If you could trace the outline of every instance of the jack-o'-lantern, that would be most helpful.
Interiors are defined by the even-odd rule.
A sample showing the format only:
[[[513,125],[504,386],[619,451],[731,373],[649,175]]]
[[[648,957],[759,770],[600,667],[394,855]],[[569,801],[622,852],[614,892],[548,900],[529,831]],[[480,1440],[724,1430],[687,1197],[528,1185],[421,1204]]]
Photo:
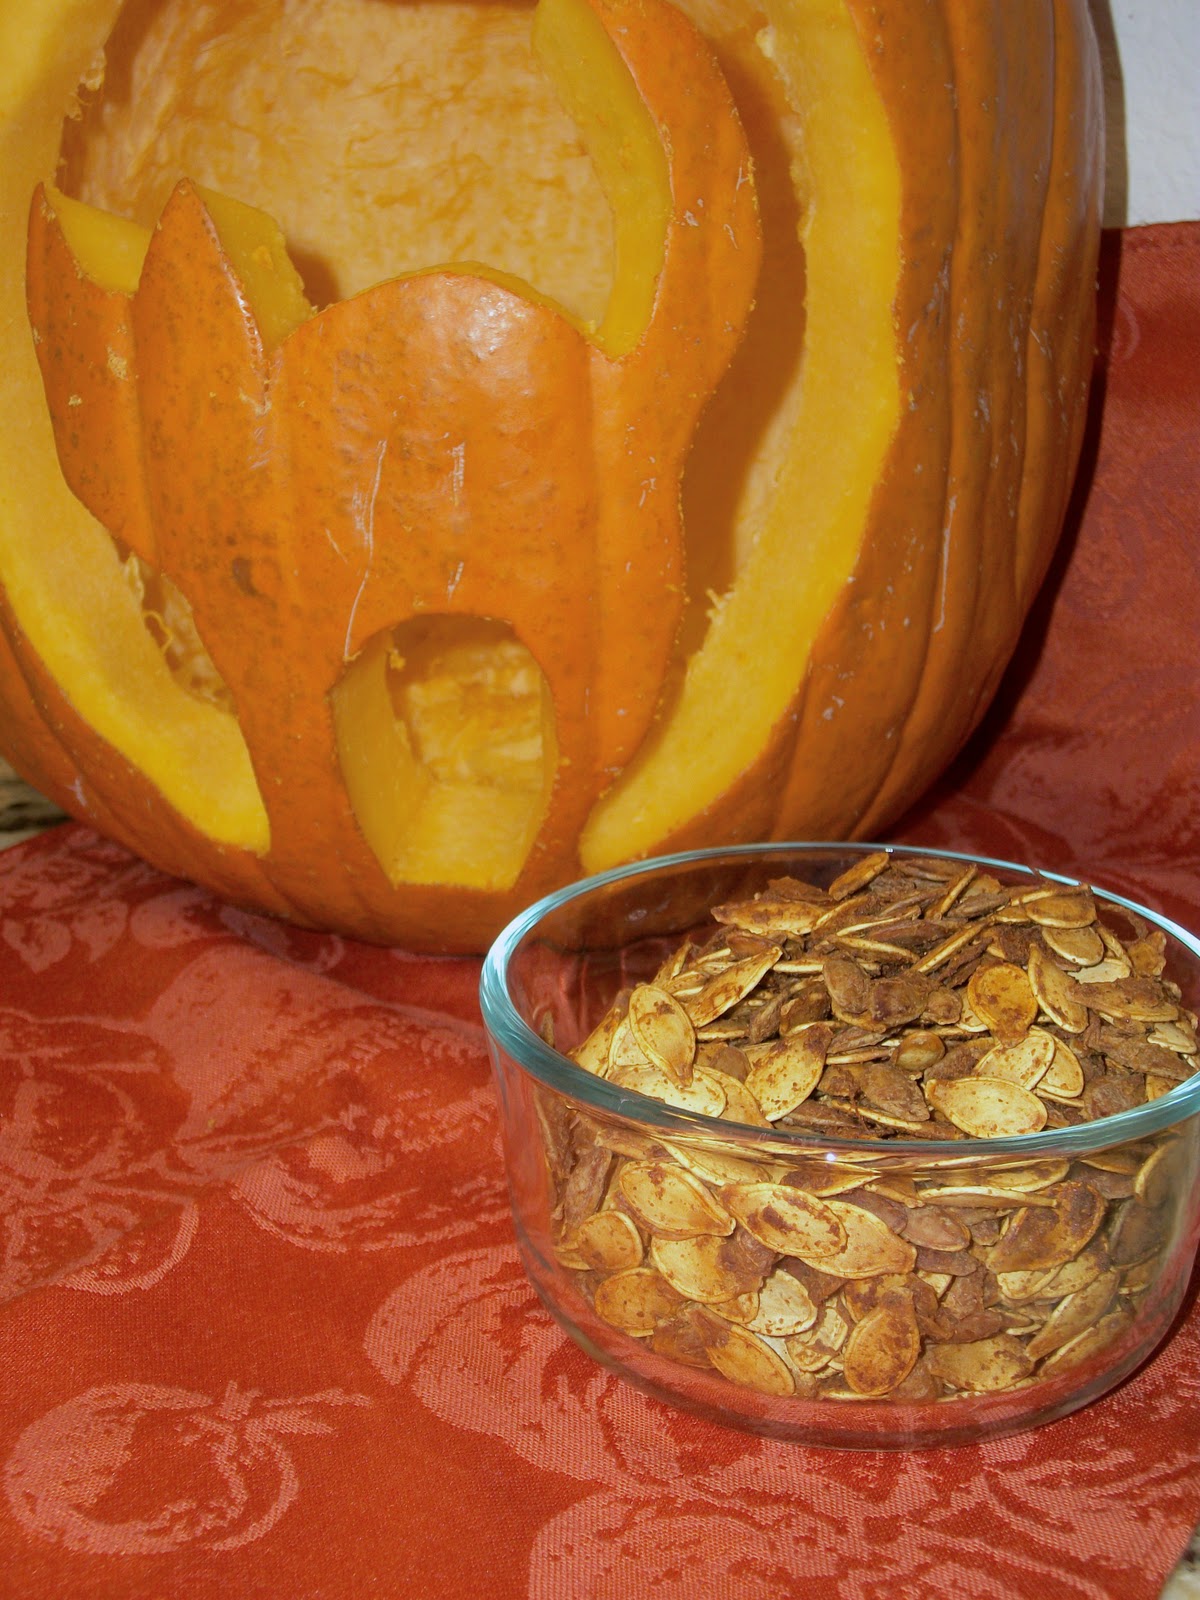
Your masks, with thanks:
[[[663,849],[756,837],[878,836],[954,756],[990,701],[1057,540],[1080,445],[1091,358],[1101,162],[1099,76],[1085,1],[827,0],[542,0],[538,8],[431,0],[49,0],[0,20],[3,432],[0,438],[0,748],[42,792],[165,870],[299,922],[421,948],[476,951],[521,904],[583,872]]]

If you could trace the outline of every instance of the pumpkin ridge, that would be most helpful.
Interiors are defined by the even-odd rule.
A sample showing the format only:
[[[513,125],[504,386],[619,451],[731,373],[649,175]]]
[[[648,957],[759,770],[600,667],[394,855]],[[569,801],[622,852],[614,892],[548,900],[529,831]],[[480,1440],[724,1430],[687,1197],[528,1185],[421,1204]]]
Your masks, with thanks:
[[[711,46],[672,5],[658,9],[640,0],[592,0],[605,25],[619,32],[618,47],[667,153],[671,195],[667,246],[649,319],[638,343],[618,361],[593,348],[592,379],[606,474],[597,544],[600,561],[596,603],[602,615],[621,619],[628,600],[652,584],[657,595],[653,628],[623,629],[611,670],[598,676],[591,701],[606,784],[617,782],[653,731],[683,614],[686,547],[679,484],[696,418],[733,356],[751,310],[762,254],[752,163],[736,108]],[[639,429],[655,428],[662,441],[648,465],[638,461],[626,442]],[[662,407],[659,392],[663,370],[671,371],[672,406]],[[634,673],[655,692],[632,697],[625,686]],[[645,536],[648,528],[662,529],[656,546]],[[660,26],[671,49],[655,48]],[[689,87],[682,103],[676,89],[681,79]]]
[[[108,736],[120,727],[145,764],[147,749],[157,751],[156,788],[183,815],[194,798],[197,771],[211,763],[244,784],[250,773],[249,757],[232,717],[204,712],[170,681],[164,661],[150,637],[118,565],[118,547],[108,533],[72,549],[71,542],[84,527],[74,512],[65,518],[66,548],[58,553],[59,573],[49,552],[40,579],[24,583],[22,604],[13,603],[14,571],[8,573],[9,637],[40,703],[53,709],[58,734],[78,768],[85,750],[94,763],[98,739],[113,751],[99,766],[124,775],[128,765]],[[75,430],[86,430],[97,411],[100,434],[108,437],[107,418],[129,420],[128,385],[123,374],[132,350],[123,297],[100,288],[80,273],[49,208],[36,196],[30,211],[33,244],[41,237],[50,258],[63,264],[64,301],[52,309],[50,338],[36,353],[62,352],[68,415]],[[228,843],[245,825],[254,839],[266,821],[253,800],[248,814],[240,818],[226,807],[224,794],[204,809],[217,844]],[[91,615],[87,627],[45,626],[62,584],[69,583]],[[98,810],[73,785],[65,796],[53,795],[65,809],[82,809],[94,820]],[[43,291],[42,257],[34,249],[26,272],[33,301]],[[121,454],[116,437],[108,454],[134,478],[139,450]],[[75,332],[95,330],[97,344],[74,346]],[[109,796],[111,815],[131,815],[120,796]],[[115,517],[129,544],[138,545],[137,530]],[[49,686],[63,675],[73,686],[70,696]],[[103,785],[95,772],[88,782],[94,797]],[[19,574],[22,554],[16,549],[9,556]],[[41,633],[31,638],[30,616]]]
[[[952,250],[947,314],[953,334],[947,355],[947,382],[956,402],[949,415],[946,497],[942,552],[920,680],[894,733],[892,758],[862,815],[861,827],[868,832],[884,827],[916,792],[908,791],[908,770],[917,753],[937,747],[941,766],[954,757],[979,719],[1002,663],[1006,664],[1016,643],[1014,574],[994,506],[1014,493],[1023,472],[1025,409],[1019,391],[1012,396],[1020,418],[1021,442],[1012,435],[1013,407],[1005,401],[1006,373],[998,373],[999,392],[985,364],[998,344],[988,326],[1021,305],[1025,276],[1036,269],[1036,251],[1008,261],[1000,275],[1001,306],[981,307],[976,286],[981,269],[975,242],[1004,238],[1003,230],[987,224],[987,217],[1013,214],[1004,149],[982,148],[964,119],[963,110],[1003,91],[994,77],[1005,49],[1032,33],[1037,13],[1045,18],[1045,7],[1025,4],[1004,9],[995,55],[973,51],[968,20],[960,9],[946,7],[963,184],[983,197],[978,212],[957,215]],[[1014,149],[1031,150],[1038,141],[1031,131],[1044,101],[1029,87],[1030,114],[1007,131],[1025,141]],[[996,456],[993,430],[1003,423],[1010,431],[1006,456]],[[976,405],[974,395],[987,395],[986,411]],[[994,638],[987,650],[978,649],[980,638]],[[948,700],[957,708],[951,719],[944,714]],[[1022,158],[1018,170],[1028,175],[1029,163]],[[1016,203],[1028,208],[1027,192]],[[1024,234],[1013,248],[1024,247]]]
[[[1050,50],[1037,56],[1043,70],[1047,52],[1053,64],[1049,92],[1039,94],[1028,84],[1029,116],[1020,118],[1019,132],[1027,133],[1035,112],[1047,119],[1036,242],[1029,249],[1025,270],[1029,276],[1025,315],[1022,437],[1008,491],[1019,526],[1023,501],[1033,549],[1022,557],[1013,538],[1002,538],[999,526],[990,541],[998,553],[989,560],[987,540],[981,543],[978,560],[994,572],[998,565],[1008,592],[998,604],[990,582],[974,583],[970,613],[947,602],[959,592],[951,579],[944,581],[939,607],[957,623],[958,647],[952,649],[942,629],[932,629],[920,689],[907,714],[896,758],[861,822],[866,833],[877,833],[916,798],[922,783],[917,774],[932,744],[942,767],[956,755],[979,722],[1014,651],[1026,611],[1047,568],[1054,545],[1045,530],[1060,527],[1081,439],[1081,416],[1091,362],[1090,313],[1099,230],[1098,213],[1088,219],[1070,215],[1055,190],[1055,174],[1068,171],[1097,148],[1095,114],[1099,101],[1097,52],[1090,26],[1073,0],[1055,0],[1052,8],[1005,9],[1003,23],[1014,59],[1023,59],[1035,12],[1050,29]],[[1030,377],[1042,367],[1027,364],[1042,332],[1038,290],[1046,292],[1046,254],[1054,255],[1064,234],[1074,244],[1080,271],[1077,280],[1064,274],[1063,292],[1070,321],[1081,337],[1054,358],[1075,374],[1075,405],[1066,408],[1067,418],[1080,419],[1072,431],[1054,395],[1036,389]],[[1067,103],[1081,105],[1075,118],[1048,115],[1065,83],[1072,89]],[[989,629],[989,612],[1008,620],[986,650],[979,651],[978,638]],[[950,684],[962,710],[949,726],[941,713]],[[983,64],[972,60],[968,39],[962,38],[956,55],[968,70]],[[966,16],[949,8],[950,24],[967,36]],[[996,172],[997,162],[979,162],[979,185]],[[1080,188],[1098,208],[1095,173]],[[1031,197],[1024,188],[1012,203],[1027,215]],[[981,665],[964,680],[962,662],[973,657]],[[962,290],[968,304],[975,291],[968,273]],[[961,104],[972,104],[972,92],[959,84]],[[1040,423],[1035,402],[1049,400]],[[1030,483],[1036,485],[1035,510],[1029,507]],[[961,697],[964,681],[974,684],[968,699]],[[966,451],[958,426],[958,460]],[[1002,281],[1011,285],[1017,274],[1008,271]],[[961,468],[952,478],[952,485],[962,482]]]
[[[138,365],[128,297],[119,291],[106,289],[84,272],[68,240],[54,200],[40,183],[31,201],[26,258],[27,296],[31,325],[45,329],[39,335],[38,356],[51,410],[70,414],[76,397],[88,396],[89,405],[79,407],[87,435],[77,421],[73,434],[80,436],[76,448],[59,448],[59,459],[69,488],[109,531],[120,546],[151,562],[155,561],[154,534],[144,496],[145,462],[136,386],[126,380]],[[86,447],[93,432],[102,435],[104,448]],[[47,341],[63,353],[58,360],[47,360]],[[52,293],[54,283],[70,285],[66,295]]]
[[[1080,105],[1075,119],[1056,119],[1039,257],[1039,294],[1032,311],[1026,367],[1030,373],[1046,368],[1039,391],[1046,396],[1048,420],[1035,437],[1045,441],[1028,467],[1018,510],[1017,570],[1019,595],[1027,606],[1042,585],[1053,551],[1037,534],[1047,520],[1062,520],[1072,488],[1072,476],[1059,474],[1058,490],[1046,506],[1044,484],[1056,481],[1052,468],[1055,431],[1049,421],[1059,409],[1068,411],[1075,421],[1065,432],[1064,452],[1068,460],[1078,459],[1085,423],[1095,321],[1094,301],[1091,305],[1088,336],[1080,342],[1086,356],[1076,358],[1062,375],[1055,374],[1050,352],[1068,347],[1066,315],[1072,305],[1071,284],[1097,273],[1096,251],[1089,255],[1081,243],[1098,230],[1104,175],[1100,155],[1104,141],[1085,135],[1105,118],[1098,49],[1087,21],[1086,0],[1056,0],[1054,100]],[[1073,193],[1081,168],[1089,180]]]
[[[715,606],[704,638],[686,665],[674,715],[655,734],[592,814],[580,848],[589,871],[614,864],[623,849],[644,856],[690,836],[693,819],[730,815],[721,798],[729,788],[745,796],[739,777],[771,745],[779,722],[792,719],[824,618],[841,603],[860,554],[870,488],[901,414],[890,307],[901,265],[890,247],[903,190],[884,111],[851,18],[841,6],[821,3],[788,36],[781,6],[768,6],[766,24],[754,38],[780,75],[803,133],[796,142],[814,168],[806,177],[806,316],[803,357],[791,396],[791,431],[741,569]],[[706,755],[689,794],[669,780],[702,744]],[[871,283],[871,294],[849,295],[846,256]],[[861,313],[857,340],[847,349],[837,306],[848,314]],[[802,532],[787,518],[784,507],[796,510]],[[863,402],[852,407],[849,399],[861,386]],[[755,674],[756,649],[768,670]]]
[[[926,663],[940,571],[940,546],[922,536],[924,528],[942,525],[948,476],[949,403],[944,377],[951,321],[948,303],[952,238],[958,214],[957,130],[947,32],[940,13],[924,17],[920,30],[903,21],[902,6],[855,8],[854,19],[860,46],[888,110],[903,173],[918,174],[928,166],[933,148],[945,151],[946,180],[931,198],[911,176],[904,181],[899,227],[905,267],[891,311],[898,336],[899,387],[905,401],[866,512],[864,532],[852,575],[835,600],[814,641],[805,677],[771,737],[787,755],[764,753],[764,774],[753,782],[773,795],[769,836],[788,835],[785,818],[803,815],[808,837],[836,837],[845,830],[837,812],[846,794],[857,818],[852,832],[868,835],[873,824],[862,817],[892,768],[898,727],[916,696]],[[782,782],[768,777],[774,762],[783,762]],[[843,727],[854,728],[852,753]],[[903,585],[893,583],[898,568],[906,574]]]

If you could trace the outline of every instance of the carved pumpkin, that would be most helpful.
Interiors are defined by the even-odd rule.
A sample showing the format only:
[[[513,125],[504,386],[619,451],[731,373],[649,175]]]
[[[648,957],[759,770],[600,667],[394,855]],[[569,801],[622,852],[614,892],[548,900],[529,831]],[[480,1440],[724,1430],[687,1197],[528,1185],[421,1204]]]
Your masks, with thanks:
[[[538,10],[417,0],[266,0],[212,7],[162,0],[51,0],[0,22],[3,410],[0,444],[0,748],[42,792],[162,868],[296,921],[421,948],[478,950],[521,904],[578,874],[661,849],[750,837],[879,835],[954,756],[993,694],[1057,539],[1078,454],[1090,366],[1101,159],[1099,77],[1085,0],[1015,0],[983,9],[947,0],[686,0],[543,0]]]

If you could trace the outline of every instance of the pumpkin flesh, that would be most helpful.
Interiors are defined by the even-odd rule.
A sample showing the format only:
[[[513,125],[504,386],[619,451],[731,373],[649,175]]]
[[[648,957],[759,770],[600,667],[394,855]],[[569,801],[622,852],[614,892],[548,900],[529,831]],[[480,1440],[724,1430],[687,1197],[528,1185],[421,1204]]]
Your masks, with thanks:
[[[296,756],[282,776],[267,737],[290,693],[287,668],[264,674],[220,634],[223,599],[204,572],[173,557],[166,580],[194,602],[197,644],[231,699],[196,698],[173,678],[121,571],[132,523],[113,541],[64,492],[44,411],[0,466],[0,566],[19,663],[2,675],[23,769],[40,786],[163,865],[266,908],[371,937],[476,949],[516,906],[577,872],[671,845],[783,833],[833,836],[884,827],[956,751],[989,699],[1056,538],[1083,417],[1097,202],[1097,74],[1083,5],[1024,0],[986,22],[957,8],[806,0],[749,15],[736,4],[694,0],[684,8],[717,50],[754,156],[765,238],[754,315],[689,445],[688,433],[718,374],[681,382],[686,426],[659,496],[683,498],[683,536],[676,546],[670,506],[645,519],[644,476],[620,484],[556,581],[544,546],[519,555],[549,577],[540,606],[476,589],[443,634],[396,634],[395,576],[381,573],[365,611],[342,593],[338,660],[300,686],[316,709],[287,728]],[[639,419],[679,404],[662,379],[707,317],[733,352],[739,319],[714,315],[711,284],[730,282],[676,263],[677,309],[647,341],[687,216],[677,186],[672,224],[652,203],[654,138],[631,191],[589,121],[629,83],[625,125],[682,114],[688,91],[617,73],[591,105],[560,62],[557,98],[528,49],[528,18],[503,7],[386,7],[421,33],[404,91],[351,139],[337,109],[380,49],[353,2],[217,9],[230,80],[219,83],[211,37],[194,79],[173,88],[160,67],[199,8],[65,5],[61,26],[76,18],[75,80],[108,34],[114,93],[61,133],[73,75],[47,39],[13,95],[21,128],[39,130],[4,203],[17,217],[21,186],[58,176],[87,205],[132,216],[144,240],[181,172],[208,186],[170,265],[181,276],[206,235],[255,307],[266,347],[306,340],[320,362],[310,305],[359,294],[366,344],[396,310],[372,287],[469,253],[474,264],[437,313],[452,322],[468,303],[510,307],[511,294],[562,342],[559,400],[576,393],[581,349],[601,404],[628,356],[645,344]],[[409,157],[413,134],[463,97],[429,89],[422,51],[483,80],[478,127],[511,129],[517,150],[501,181],[465,184],[428,146]],[[128,229],[72,218],[65,202],[58,292],[74,254],[92,288],[128,296],[137,248]],[[240,194],[280,220],[301,278],[271,244],[268,284],[253,287],[254,226],[244,247],[220,193]],[[319,111],[265,82],[273,28],[313,43]],[[303,655],[304,611],[326,587],[316,562],[277,645]],[[584,450],[613,463],[631,411],[612,402],[610,437],[591,420]],[[21,548],[31,503],[61,536],[58,562]],[[578,527],[580,490],[551,472],[559,529]],[[384,156],[381,130],[415,94],[411,121]],[[174,93],[180,148],[154,139]],[[329,149],[284,133],[328,121]],[[76,385],[63,380],[56,415],[61,441]],[[52,737],[27,736],[29,690]],[[157,831],[138,822],[160,794],[170,803]],[[292,181],[262,156],[276,142],[287,152]],[[190,468],[197,498],[215,452]],[[306,506],[330,491],[300,474]],[[153,580],[158,549],[151,537],[139,547]],[[553,407],[554,426],[570,432],[570,402]],[[463,418],[462,391],[446,400],[446,419]],[[443,562],[424,592],[455,576]],[[992,420],[971,426],[984,395]]]

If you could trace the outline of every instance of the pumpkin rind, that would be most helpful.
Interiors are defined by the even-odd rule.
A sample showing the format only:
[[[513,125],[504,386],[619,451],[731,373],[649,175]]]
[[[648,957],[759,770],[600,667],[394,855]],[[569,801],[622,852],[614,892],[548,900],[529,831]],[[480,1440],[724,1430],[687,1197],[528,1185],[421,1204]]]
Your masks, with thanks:
[[[238,545],[237,572],[208,547],[188,548],[181,513],[167,566],[194,603],[199,630],[235,702],[270,828],[249,848],[186,816],[78,710],[25,632],[19,574],[2,549],[27,514],[0,460],[1,746],[43,792],[163,867],[263,909],[361,936],[426,948],[478,950],[520,904],[588,868],[648,850],[751,837],[879,835],[958,750],[989,702],[1057,539],[1080,442],[1090,364],[1100,178],[1098,67],[1084,0],[1021,0],[983,12],[945,0],[816,0],[764,10],[777,41],[749,39],[743,10],[696,1],[683,7],[711,38],[736,90],[755,72],[789,83],[789,48],[829,22],[855,47],[883,114],[891,152],[870,180],[896,187],[895,283],[882,309],[896,343],[892,377],[860,400],[881,442],[874,479],[857,483],[864,515],[816,574],[812,644],[769,694],[749,694],[752,757],[715,761],[706,791],[704,751],[691,749],[694,774],[668,753],[677,688],[659,705],[683,604],[676,490],[698,409],[732,348],[753,282],[745,159],[735,123],[710,114],[725,92],[685,29],[656,51],[657,7],[595,6],[618,35],[644,102],[672,121],[675,210],[656,304],[672,308],[625,361],[612,359],[552,309],[487,277],[441,272],[368,291],[301,325],[276,357],[298,426],[278,455],[303,464],[261,499],[260,545]],[[336,378],[336,351],[375,344],[408,306],[413,347],[430,368],[453,361],[453,331],[474,306],[529,323],[525,359],[557,399],[533,426],[564,454],[608,464],[582,559],[563,531],[593,516],[597,480],[554,474],[555,513],[525,548],[497,543],[482,571],[447,545],[418,582],[407,555],[349,586],[331,553],[305,546],[299,583],[290,575],[291,507],[342,504],[355,491],[322,478],[318,397]],[[454,581],[450,609],[507,619],[545,669],[554,695],[560,774],[525,868],[507,889],[391,882],[361,835],[338,771],[327,694],[343,662],[404,614],[396,592],[430,593]],[[266,404],[262,366],[200,200],[185,188],[173,201],[175,241],[154,250],[142,314],[171,359],[159,368],[176,394],[158,407],[157,450],[179,470],[147,494],[193,506],[240,455],[197,403],[214,338],[240,364],[246,395]],[[78,278],[79,296],[92,301],[93,332],[57,292],[34,313],[59,327],[64,362],[45,368],[57,418],[122,355],[120,306]],[[116,492],[92,502],[114,534],[152,560],[170,513],[138,499],[140,420],[113,435]],[[724,205],[739,247],[720,257],[721,228],[694,229],[696,188],[711,172],[734,179]],[[176,276],[207,252],[215,319],[201,344],[196,310],[180,311]],[[637,787],[666,792],[676,796],[670,825],[630,826]],[[625,445],[627,430],[655,430],[666,469],[657,480]],[[64,18],[85,18],[101,39],[114,8],[60,2]],[[692,377],[679,369],[701,326],[719,335]],[[549,585],[542,605],[520,614],[519,571]],[[58,250],[48,215],[35,211],[34,263]],[[294,694],[289,662],[308,637],[307,690]],[[830,181],[817,174],[803,203],[819,223]],[[29,390],[27,350],[10,385],[10,408]],[[244,467],[232,493],[246,505],[261,489]],[[465,402],[448,379],[440,404],[448,421]],[[481,419],[500,392],[486,382],[471,402]],[[777,505],[804,538],[804,503]],[[755,690],[751,635],[740,670]],[[7,338],[27,339],[9,307]],[[595,410],[577,410],[587,382]]]
[[[1102,155],[1102,112],[1097,54],[1085,6],[1077,0],[1023,0],[982,14],[950,3],[933,7],[847,2],[887,114],[901,172],[900,271],[894,308],[904,404],[875,486],[856,560],[812,645],[806,669],[761,740],[761,754],[683,823],[657,833],[654,850],[760,838],[879,837],[959,751],[992,697],[1058,539],[1080,447],[1092,361]]]

